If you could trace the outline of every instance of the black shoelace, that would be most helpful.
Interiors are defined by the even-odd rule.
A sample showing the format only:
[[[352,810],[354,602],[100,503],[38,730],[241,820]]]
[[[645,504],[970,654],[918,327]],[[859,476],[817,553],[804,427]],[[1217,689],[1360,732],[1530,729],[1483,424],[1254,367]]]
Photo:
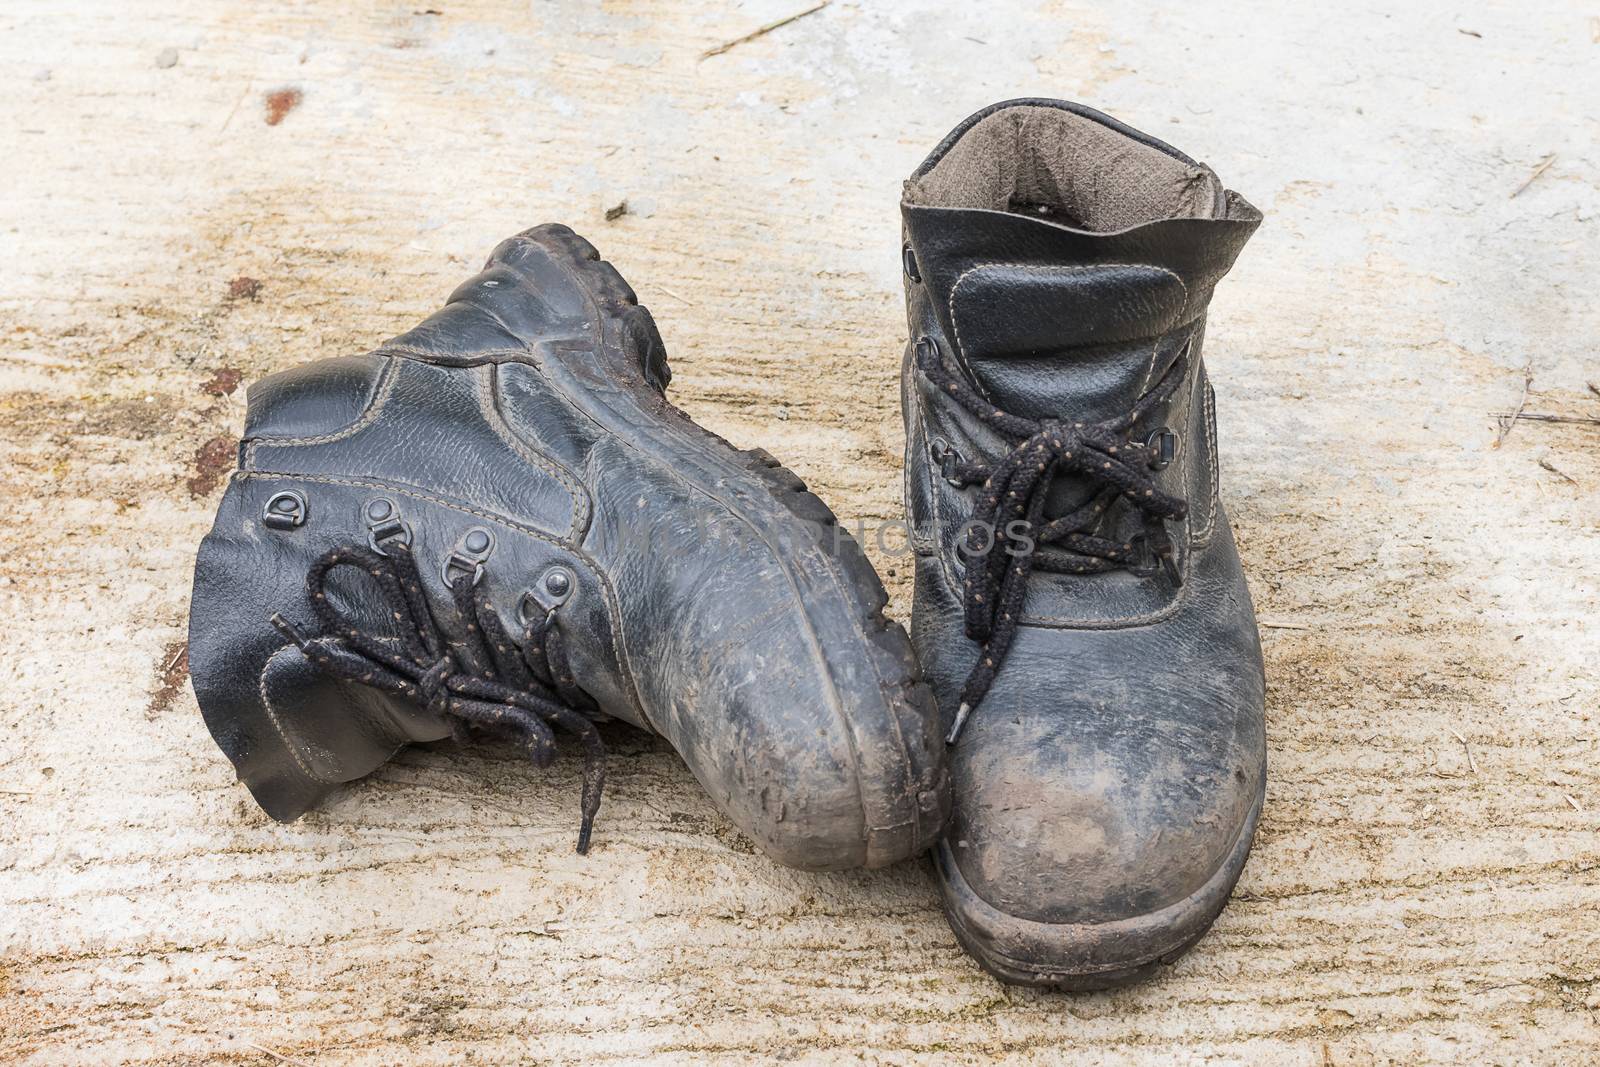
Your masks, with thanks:
[[[996,463],[966,462],[951,454],[943,458],[943,476],[956,485],[982,485],[968,531],[966,576],[962,593],[966,634],[980,645],[979,656],[962,689],[956,717],[946,741],[955,744],[969,716],[987,694],[1016,636],[1029,577],[1034,570],[1084,575],[1123,569],[1146,575],[1162,567],[1174,583],[1180,580],[1175,548],[1165,522],[1185,518],[1188,504],[1158,488],[1152,466],[1156,447],[1130,437],[1133,430],[1177,391],[1187,374],[1187,349],[1181,352],[1160,380],[1123,415],[1096,423],[1037,421],[1004,412],[982,397],[927,338],[916,347],[917,365],[930,382],[1012,445]],[[1055,474],[1075,474],[1099,487],[1081,504],[1059,518],[1043,518],[1048,488]],[[1119,498],[1125,500],[1141,515],[1143,532],[1123,542],[1096,533]]]
[[[405,698],[448,720],[459,743],[469,740],[470,728],[517,739],[535,766],[546,768],[555,756],[554,726],[577,735],[585,750],[578,853],[586,853],[604,782],[604,744],[592,720],[582,712],[594,704],[574,683],[553,610],[528,622],[520,649],[512,640],[472,574],[450,577],[449,589],[465,638],[452,641],[441,629],[427,600],[411,548],[398,538],[382,542],[382,552],[358,546],[335,547],[318,559],[307,573],[310,602],[324,633],[307,639],[277,613],[270,620],[312,662],[329,675]],[[400,640],[369,632],[334,608],[327,594],[328,575],[341,565],[362,570],[375,580],[381,600],[397,625]]]

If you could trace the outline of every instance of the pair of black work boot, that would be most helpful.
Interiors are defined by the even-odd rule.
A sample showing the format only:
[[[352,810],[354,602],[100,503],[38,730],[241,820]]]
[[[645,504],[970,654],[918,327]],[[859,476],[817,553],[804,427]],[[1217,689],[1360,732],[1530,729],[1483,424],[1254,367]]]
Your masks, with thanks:
[[[197,560],[189,642],[193,684],[209,729],[264,809],[287,821],[408,744],[481,734],[514,740],[542,767],[567,734],[585,753],[578,850],[587,850],[606,771],[597,720],[618,719],[667,738],[726,815],[776,861],[812,871],[889,864],[932,848],[948,916],[962,944],[1002,980],[1075,989],[1122,984],[1175,959],[1211,925],[1241,872],[1259,814],[1265,778],[1262,665],[1251,603],[1218,493],[1212,394],[1200,358],[1206,304],[1261,216],[1200,163],[1097,112],[1055,100],[998,103],[966,120],[905,183],[903,256],[911,337],[903,373],[907,505],[917,566],[912,639],[884,615],[885,591],[866,557],[824,504],[764,450],[742,451],[696,426],[664,397],[670,371],[654,321],[616,271],[567,227],[542,225],[503,242],[436,315],[366,355],[329,359],[273,375],[252,386],[239,463]]]

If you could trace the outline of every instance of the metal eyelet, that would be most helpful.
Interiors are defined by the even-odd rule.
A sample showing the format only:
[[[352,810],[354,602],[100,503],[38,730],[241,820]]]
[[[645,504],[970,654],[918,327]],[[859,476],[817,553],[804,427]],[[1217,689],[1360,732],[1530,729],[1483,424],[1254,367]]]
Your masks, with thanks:
[[[1164,426],[1153,431],[1146,440],[1146,447],[1150,452],[1149,467],[1156,470],[1162,470],[1171,465],[1177,457],[1181,442],[1177,433]]]
[[[410,546],[412,538],[410,527],[403,519],[397,504],[391,498],[379,497],[366,502],[362,509],[362,516],[367,526],[369,546],[380,554],[384,552],[384,543],[393,541]]]
[[[1159,559],[1162,569],[1173,586],[1177,587],[1182,585],[1182,575],[1179,569],[1175,549],[1159,555]]]
[[[558,564],[548,568],[533,587],[524,593],[518,608],[519,616],[525,624],[540,615],[549,615],[571,599],[577,590],[577,577],[569,567]]]
[[[441,573],[446,587],[453,587],[455,577],[465,574],[470,577],[470,584],[477,585],[483,577],[485,562],[493,550],[495,543],[494,535],[485,527],[471,527],[458,541],[442,565]]]
[[[307,520],[309,513],[309,506],[306,497],[297,490],[290,489],[277,492],[267,501],[262,514],[262,521],[267,527],[280,530],[290,530],[303,525]]]
[[[908,243],[903,248],[902,259],[905,276],[913,283],[921,283],[922,279],[914,251]]]
[[[963,462],[963,457],[942,437],[934,437],[929,440],[930,457],[939,467],[942,479],[954,487],[960,489],[966,488],[966,484],[954,477],[955,467]]]
[[[1158,553],[1151,544],[1149,536],[1142,534],[1138,535],[1141,561],[1134,573],[1149,576],[1163,572],[1174,587],[1181,587],[1183,583],[1183,575],[1179,565],[1177,544],[1171,537],[1171,522],[1167,520],[1162,521],[1168,532],[1168,551]]]

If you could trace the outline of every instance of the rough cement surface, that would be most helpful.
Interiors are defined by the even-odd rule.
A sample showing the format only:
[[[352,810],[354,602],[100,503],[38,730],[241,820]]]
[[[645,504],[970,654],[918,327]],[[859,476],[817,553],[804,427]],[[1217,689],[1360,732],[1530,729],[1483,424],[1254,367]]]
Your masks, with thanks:
[[[1532,412],[1600,417],[1600,303],[1600,22],[1592,3],[1122,4],[834,4],[712,59],[700,53],[809,4],[543,3],[220,4],[23,3],[0,10],[0,788],[0,1060],[24,1063],[744,1062],[754,1057],[923,1062],[1591,1063],[1600,1047],[1600,622],[1600,425],[1521,421],[1498,445],[1492,410]],[[360,351],[429,313],[500,237],[540,220],[569,221],[617,263],[662,320],[681,406],[740,445],[772,449],[850,519],[900,515],[898,182],[952,123],[991,100],[1037,92],[1093,102],[1207,160],[1269,216],[1216,302],[1207,354],[1218,389],[1226,492],[1266,629],[1271,779],[1260,840],[1231,906],[1209,938],[1157,983],[1108,995],[1065,997],[1005,990],[958,952],[923,866],[821,878],[774,868],[722,821],[669,750],[620,733],[592,856],[571,853],[578,760],[541,774],[503,753],[412,750],[301,823],[279,827],[256,810],[202,729],[181,659],[191,561],[231,460],[245,381],[306,359]],[[907,567],[875,546],[902,618],[908,606]]]

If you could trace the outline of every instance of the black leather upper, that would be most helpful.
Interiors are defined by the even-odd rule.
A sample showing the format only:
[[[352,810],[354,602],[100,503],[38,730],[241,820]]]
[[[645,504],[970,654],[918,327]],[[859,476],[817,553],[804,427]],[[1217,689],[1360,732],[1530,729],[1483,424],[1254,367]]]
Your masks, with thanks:
[[[920,375],[910,353],[919,338],[934,344],[997,409],[1032,419],[1092,423],[1123,415],[1186,353],[1188,373],[1171,399],[1137,433],[1164,426],[1179,435],[1177,461],[1152,474],[1159,489],[1189,502],[1186,518],[1171,522],[1179,583],[1159,569],[1076,575],[1036,571],[1029,578],[1022,627],[994,682],[951,751],[954,806],[948,840],[954,863],[971,892],[1003,914],[1038,923],[1097,924],[1143,914],[1181,901],[1213,876],[1248,825],[1264,776],[1263,677],[1254,616],[1225,513],[1219,504],[1214,402],[1201,358],[1207,302],[1261,218],[1254,208],[1219,186],[1203,217],[1160,218],[1114,232],[1091,232],[1036,214],[903,203],[908,260],[907,307],[911,333],[904,373],[907,505],[918,549],[913,635],[947,723],[981,647],[964,633],[962,525],[972,517],[977,488],[947,482],[936,457],[950,449],[969,461],[995,463],[1010,444]],[[1008,107],[1064,108],[1203,171],[1186,156],[1093,112],[1060,102],[1024,101],[989,108],[958,128],[917,173],[926,173],[976,122]],[[1083,476],[1055,475],[1050,486],[1046,517],[1069,511],[1100,486]],[[1136,536],[1138,515],[1122,508],[1105,523],[1109,537]]]

